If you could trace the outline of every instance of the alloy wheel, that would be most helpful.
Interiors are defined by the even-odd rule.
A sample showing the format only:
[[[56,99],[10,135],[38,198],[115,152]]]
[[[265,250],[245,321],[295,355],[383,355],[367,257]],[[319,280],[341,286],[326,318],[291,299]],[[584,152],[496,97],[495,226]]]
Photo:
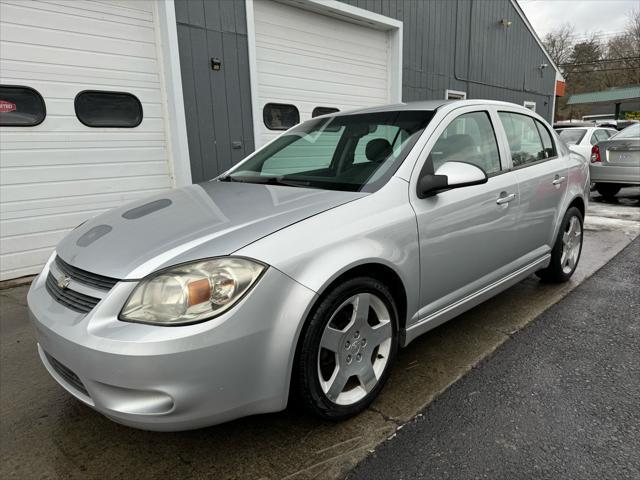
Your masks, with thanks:
[[[562,238],[563,248],[560,263],[562,267],[563,273],[568,274],[572,272],[577,264],[580,253],[582,238],[582,228],[579,219],[573,215],[568,223]]]
[[[329,400],[340,405],[352,405],[361,400],[376,387],[388,363],[392,344],[393,328],[390,313],[384,302],[377,296],[371,293],[360,293],[350,297],[335,310],[325,328],[321,338],[318,355],[318,377],[321,388]]]

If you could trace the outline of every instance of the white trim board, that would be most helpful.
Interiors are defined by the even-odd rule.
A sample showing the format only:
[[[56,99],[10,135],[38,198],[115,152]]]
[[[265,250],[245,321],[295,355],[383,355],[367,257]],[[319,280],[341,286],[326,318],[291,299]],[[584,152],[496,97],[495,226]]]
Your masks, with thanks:
[[[334,0],[278,0],[279,3],[299,8],[353,23],[384,31],[389,32],[389,79],[388,83],[390,103],[398,103],[402,101],[402,55],[403,23],[398,20]],[[249,65],[254,136],[254,141],[257,149],[261,142],[260,132],[261,132],[262,113],[259,108],[258,93],[258,84],[254,0],[245,0],[247,28]]]
[[[179,187],[191,184],[192,180],[184,104],[176,20],[174,0],[161,0],[155,2],[158,22],[157,48],[163,80],[163,91],[166,111],[165,122],[167,134],[167,150],[173,178],[173,187]]]

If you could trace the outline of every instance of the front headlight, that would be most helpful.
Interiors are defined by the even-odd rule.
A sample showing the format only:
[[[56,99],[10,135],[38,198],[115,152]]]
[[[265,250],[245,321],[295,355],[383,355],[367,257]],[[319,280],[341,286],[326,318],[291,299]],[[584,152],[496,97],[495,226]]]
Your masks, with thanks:
[[[266,267],[261,263],[243,258],[226,257],[181,265],[151,275],[140,282],[128,299],[119,316],[120,320],[170,326],[196,323],[219,315],[233,306],[249,289],[258,279]]]

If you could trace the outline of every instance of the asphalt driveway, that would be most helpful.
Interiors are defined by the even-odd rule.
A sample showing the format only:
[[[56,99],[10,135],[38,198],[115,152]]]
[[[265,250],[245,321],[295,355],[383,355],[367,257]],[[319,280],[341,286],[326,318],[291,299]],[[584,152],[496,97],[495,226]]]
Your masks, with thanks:
[[[432,478],[461,480],[482,478],[501,479],[640,479],[640,239],[637,239],[605,267],[516,335],[430,405],[418,418],[401,429],[394,438],[381,446],[348,476],[349,480],[402,479]]]

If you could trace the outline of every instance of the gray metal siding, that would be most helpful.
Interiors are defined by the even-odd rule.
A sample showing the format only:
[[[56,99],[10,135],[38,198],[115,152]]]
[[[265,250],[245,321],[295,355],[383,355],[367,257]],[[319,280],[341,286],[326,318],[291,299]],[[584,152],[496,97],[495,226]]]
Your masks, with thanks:
[[[403,100],[407,101],[444,98],[445,89],[467,91],[467,98],[481,98],[510,101],[522,105],[524,101],[536,101],[536,112],[551,121],[555,82],[555,71],[551,65],[542,70],[537,66],[549,62],[533,36],[509,0],[421,0],[341,0],[346,3],[403,21]],[[503,18],[513,22],[509,28],[502,27],[499,22]]]
[[[245,5],[243,1],[177,0],[175,4],[181,69],[192,177],[193,182],[207,180],[227,169],[254,150]],[[211,58],[219,58],[223,64],[221,70],[215,72],[211,67]]]

